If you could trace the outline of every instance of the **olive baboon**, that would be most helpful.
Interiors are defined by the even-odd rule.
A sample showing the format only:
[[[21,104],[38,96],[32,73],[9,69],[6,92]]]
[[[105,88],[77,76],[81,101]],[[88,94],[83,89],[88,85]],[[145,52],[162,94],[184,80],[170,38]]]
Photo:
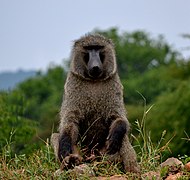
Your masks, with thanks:
[[[77,152],[77,145],[80,141],[80,148],[84,150],[83,154],[83,158],[93,153],[103,153],[107,155],[109,160],[114,161],[119,161],[123,162],[124,168],[126,171],[137,172],[139,171],[136,158],[136,154],[128,139],[129,123],[126,117],[125,107],[123,101],[123,89],[117,71],[116,60],[113,42],[100,35],[87,35],[74,42],[71,59],[71,65],[65,85],[64,94],[64,98],[60,114],[61,117],[59,129],[59,133],[54,133],[51,138],[55,153],[57,157],[64,166],[70,167],[70,165],[75,165],[81,163],[82,157]]]

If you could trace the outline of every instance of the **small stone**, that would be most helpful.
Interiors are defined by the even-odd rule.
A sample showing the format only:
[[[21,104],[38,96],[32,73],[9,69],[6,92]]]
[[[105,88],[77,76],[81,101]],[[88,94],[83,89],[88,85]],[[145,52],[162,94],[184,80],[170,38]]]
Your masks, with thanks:
[[[185,169],[188,171],[190,171],[190,163],[189,161],[186,165],[185,163]]]
[[[123,176],[119,175],[113,175],[115,176],[111,176],[110,179],[111,180],[126,180],[128,179]]]
[[[95,174],[93,170],[87,165],[85,164],[80,164],[82,165],[75,166],[73,170],[72,171],[77,174],[82,174],[80,175],[84,174],[90,176],[90,177],[95,176]]]
[[[85,164],[80,164],[82,165],[75,166],[74,169],[70,169],[68,170],[69,174],[74,175],[72,176],[85,175],[90,177],[95,176],[95,173],[94,172],[89,166]],[[61,176],[64,171],[60,169],[59,169],[55,171],[54,176],[55,177]]]
[[[183,163],[176,158],[172,157],[173,158],[168,158],[165,162],[161,163],[161,167],[170,166],[168,167],[175,166],[180,166],[182,169],[184,167]]]
[[[147,179],[150,180],[148,179],[152,180],[153,179],[160,180],[160,173],[158,172],[152,171],[150,171],[142,175],[142,179],[144,180],[145,178],[145,180]]]
[[[107,179],[112,180],[127,180],[127,178],[121,175],[114,175],[110,177],[97,177],[96,180],[109,180]]]
[[[182,177],[182,173],[180,171],[179,173],[172,175],[174,174],[170,174],[166,179],[167,180],[176,180],[181,177]]]

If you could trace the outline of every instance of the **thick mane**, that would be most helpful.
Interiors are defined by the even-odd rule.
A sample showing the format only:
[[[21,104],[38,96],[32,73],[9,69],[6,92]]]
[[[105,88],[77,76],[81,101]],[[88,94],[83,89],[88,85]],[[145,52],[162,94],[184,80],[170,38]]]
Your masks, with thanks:
[[[99,34],[87,34],[83,36],[78,40],[74,41],[75,42],[74,45],[75,47],[79,45],[79,46],[83,46],[84,48],[84,46],[95,45],[108,45],[108,44],[114,47],[114,45],[111,39],[108,39],[103,36]]]

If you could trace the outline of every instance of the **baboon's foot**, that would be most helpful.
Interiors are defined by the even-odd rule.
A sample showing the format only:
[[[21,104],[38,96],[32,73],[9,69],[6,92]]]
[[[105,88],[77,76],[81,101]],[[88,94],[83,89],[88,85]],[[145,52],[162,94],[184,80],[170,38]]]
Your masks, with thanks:
[[[136,163],[138,162],[128,162],[128,163],[124,165],[124,168],[126,172],[136,173],[139,174],[140,172],[140,166]]]
[[[64,169],[69,169],[73,168],[77,165],[79,165],[82,161],[82,157],[77,154],[70,154],[70,155],[65,157],[62,162],[61,165],[61,167],[59,167],[63,170]]]

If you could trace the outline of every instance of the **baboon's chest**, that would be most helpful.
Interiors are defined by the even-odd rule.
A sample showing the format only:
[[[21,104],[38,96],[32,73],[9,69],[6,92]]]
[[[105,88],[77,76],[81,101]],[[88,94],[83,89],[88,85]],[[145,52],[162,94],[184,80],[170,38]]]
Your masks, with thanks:
[[[85,101],[81,102],[83,103],[83,107],[86,109],[86,113],[94,116],[94,115],[98,114],[105,115],[108,108],[109,110],[111,104],[112,106],[113,102],[114,104],[113,97],[115,93],[110,87],[105,84],[93,84],[93,86],[87,85],[85,88],[81,90],[81,96],[84,96],[81,98]]]
[[[90,149],[101,149],[105,144],[105,142],[109,132],[109,126],[107,122],[103,119],[101,117],[94,119],[93,120],[93,116],[86,116],[86,120],[85,118],[79,125],[79,133],[80,139],[79,139],[82,146],[87,147]],[[92,119],[89,119],[90,118]]]

